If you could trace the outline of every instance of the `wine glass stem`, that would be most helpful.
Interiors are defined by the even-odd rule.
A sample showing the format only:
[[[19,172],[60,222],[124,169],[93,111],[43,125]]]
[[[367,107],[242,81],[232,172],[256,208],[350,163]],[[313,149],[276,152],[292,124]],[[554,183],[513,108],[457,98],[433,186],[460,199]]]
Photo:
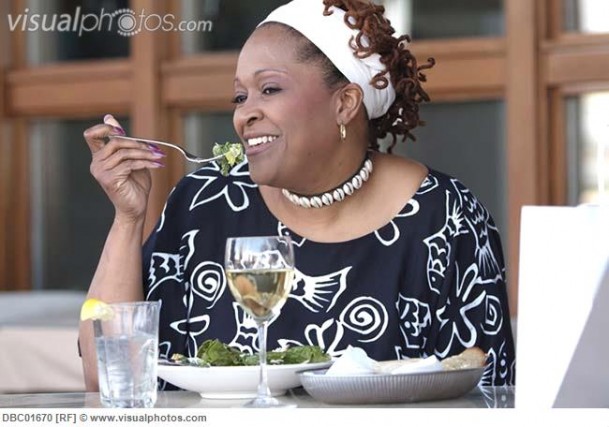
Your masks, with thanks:
[[[258,337],[260,349],[259,354],[260,375],[259,379],[258,390],[257,394],[259,398],[265,398],[271,396],[270,390],[268,386],[267,369],[267,353],[266,349],[267,341],[267,329],[268,321],[257,322],[258,330]]]

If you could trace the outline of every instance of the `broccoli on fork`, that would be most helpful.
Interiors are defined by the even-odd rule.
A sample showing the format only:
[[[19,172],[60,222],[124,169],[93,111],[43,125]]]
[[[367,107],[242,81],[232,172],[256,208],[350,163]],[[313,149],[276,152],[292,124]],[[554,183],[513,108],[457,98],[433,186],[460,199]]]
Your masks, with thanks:
[[[229,173],[231,168],[237,164],[241,163],[245,158],[242,144],[240,143],[227,142],[223,144],[215,143],[212,150],[214,156],[223,156],[218,162],[220,166],[222,175],[227,176]]]

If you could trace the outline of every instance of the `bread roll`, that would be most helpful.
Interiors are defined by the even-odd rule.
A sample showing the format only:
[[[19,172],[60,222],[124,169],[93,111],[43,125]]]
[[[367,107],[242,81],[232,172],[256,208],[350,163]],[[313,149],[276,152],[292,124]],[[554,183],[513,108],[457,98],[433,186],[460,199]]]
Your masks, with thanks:
[[[405,365],[416,363],[422,360],[421,358],[408,358],[410,359],[394,360],[390,360],[378,362],[378,367],[376,371],[378,373],[390,373],[396,369],[403,367]]]
[[[486,364],[487,354],[477,347],[472,347],[455,356],[449,357],[441,361],[442,365],[445,370],[468,369],[483,367]]]
[[[448,370],[469,369],[483,367],[486,363],[487,355],[479,347],[472,347],[455,356],[449,357],[439,362],[433,357],[437,366],[434,365],[434,369],[441,370]],[[405,369],[409,365],[421,365],[423,361],[429,361],[432,359],[414,358],[410,358],[399,360],[388,360],[378,362],[373,372],[383,374],[390,374]]]

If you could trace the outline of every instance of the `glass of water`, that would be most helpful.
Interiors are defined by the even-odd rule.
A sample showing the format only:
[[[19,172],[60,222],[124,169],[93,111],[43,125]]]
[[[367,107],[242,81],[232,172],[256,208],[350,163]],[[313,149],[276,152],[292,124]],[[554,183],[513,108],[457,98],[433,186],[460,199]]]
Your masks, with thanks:
[[[102,405],[106,407],[137,408],[149,408],[154,406],[157,398],[158,331],[159,323],[160,301],[120,303],[109,304],[113,314],[106,320],[93,320],[98,370],[100,397]]]

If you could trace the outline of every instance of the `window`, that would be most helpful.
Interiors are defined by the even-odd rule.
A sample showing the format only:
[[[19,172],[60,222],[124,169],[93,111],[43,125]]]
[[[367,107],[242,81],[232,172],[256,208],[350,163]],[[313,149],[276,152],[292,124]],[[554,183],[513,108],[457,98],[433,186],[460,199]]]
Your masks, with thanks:
[[[101,2],[87,0],[83,1],[71,0],[28,0],[26,9],[23,13],[11,16],[18,31],[26,27],[27,60],[29,64],[34,65],[62,61],[125,57],[129,56],[129,39],[117,33],[116,22],[110,21],[112,13],[128,6],[128,0],[105,0]],[[110,23],[115,26],[108,27]]]
[[[188,151],[207,157],[211,157],[214,143],[223,143],[229,141],[239,141],[238,137],[234,131],[232,119],[232,113],[189,113],[184,116],[184,134],[185,146]],[[189,163],[186,171],[191,172],[199,168],[200,165]]]
[[[504,34],[504,16],[502,0],[462,0],[458,1],[450,0],[387,0],[383,2],[391,22],[398,33],[403,34],[410,34],[414,40],[426,39],[499,36]]]
[[[30,127],[30,156],[31,178],[30,201],[31,209],[32,289],[87,289],[93,276],[104,243],[114,215],[114,209],[101,188],[90,173],[91,153],[82,136],[83,130],[100,121],[96,120],[45,120],[32,120]],[[121,122],[128,132],[129,121],[123,117]]]
[[[609,200],[609,117],[607,113],[609,109],[609,92],[594,92],[566,98],[566,124],[567,146],[568,200],[570,204],[591,203],[598,203]]]
[[[504,249],[507,248],[508,233],[507,228],[507,180],[505,160],[505,112],[504,103],[500,101],[486,101],[482,102],[432,103],[421,106],[420,116],[428,125],[416,128],[413,132],[417,139],[414,143],[409,140],[404,143],[397,142],[394,152],[421,162],[431,168],[455,177],[472,191],[491,213],[501,233]]]
[[[563,0],[564,30],[568,32],[595,33],[609,33],[609,3],[605,0]]]
[[[263,0],[248,2],[237,0],[182,0],[181,5],[182,20],[208,20],[212,22],[212,31],[196,32],[185,32],[181,34],[181,40],[182,52],[188,55],[203,51],[239,50],[257,24],[265,18],[272,10],[287,2],[283,0]]]

